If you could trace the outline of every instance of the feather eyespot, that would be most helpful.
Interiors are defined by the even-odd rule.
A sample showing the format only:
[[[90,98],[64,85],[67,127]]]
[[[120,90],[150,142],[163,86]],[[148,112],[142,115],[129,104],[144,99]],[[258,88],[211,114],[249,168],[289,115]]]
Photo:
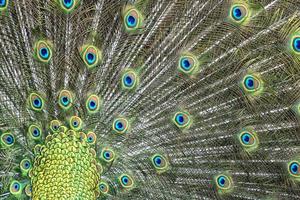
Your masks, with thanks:
[[[35,125],[30,125],[28,129],[28,132],[31,138],[35,140],[37,140],[41,138],[41,128],[39,126]]]
[[[246,145],[247,146],[255,145],[254,144],[256,139],[255,138],[252,134],[247,132],[243,132],[240,137],[241,137],[241,140],[242,144]]]
[[[97,138],[95,133],[93,132],[88,132],[86,135],[86,141],[90,144],[95,144],[96,142],[96,138]]]
[[[27,159],[23,159],[20,163],[20,168],[22,172],[23,175],[26,176],[27,176],[27,175],[29,171],[32,167],[31,161],[30,160],[26,158]]]
[[[20,167],[25,170],[29,170],[31,168],[31,164],[30,160],[26,159],[23,159],[20,164]]]
[[[193,73],[198,66],[198,62],[196,57],[194,55],[190,54],[188,55],[184,55],[180,57],[178,65],[178,69],[182,72],[188,74],[189,74]]]
[[[111,149],[107,148],[106,148],[102,150],[101,155],[101,159],[106,162],[112,162],[115,158],[115,154]]]
[[[160,168],[166,165],[165,164],[164,158],[163,160],[161,156],[157,156],[153,158],[153,162],[155,166]]]
[[[71,92],[67,90],[62,90],[59,94],[59,102],[58,102],[60,107],[65,110],[67,110],[72,106],[73,102],[73,96]]]
[[[294,177],[299,178],[300,178],[300,163],[298,161],[294,160],[290,162],[289,161],[288,168],[289,174]]]
[[[175,114],[173,118],[173,120],[176,126],[180,128],[185,128],[191,125],[191,118],[189,114],[190,113],[184,112],[179,112],[175,113]]]
[[[29,97],[29,102],[32,109],[36,111],[41,111],[44,107],[44,101],[43,99],[39,94],[35,93],[31,93]]]
[[[6,147],[10,147],[14,145],[15,141],[14,135],[9,132],[7,132],[2,134],[1,135],[1,146]]]
[[[96,56],[94,52],[90,51],[91,52],[87,52],[85,56],[85,59],[87,63],[91,65],[95,63],[96,60]]]
[[[137,28],[137,27],[139,23],[139,14],[137,10],[135,9],[130,9],[125,15],[125,24],[128,29],[132,29]]]
[[[231,9],[230,15],[234,21],[239,22],[241,22],[245,20],[248,15],[248,11],[246,7],[244,5],[236,4],[238,5],[233,5]]]
[[[256,133],[249,127],[247,127],[243,129],[238,135],[239,140],[244,149],[250,152],[258,148],[258,145],[259,141]]]
[[[241,84],[244,91],[244,92],[253,94],[254,95],[258,94],[259,93],[263,90],[263,83],[259,76],[254,75],[250,74],[246,74],[243,79]]]
[[[247,78],[246,76],[244,83],[245,87],[249,90],[254,90],[256,86],[255,85],[255,80],[252,76],[248,76]]]
[[[125,72],[122,77],[122,85],[124,89],[131,89],[135,87],[137,83],[137,76],[135,72],[130,70],[130,71]]]
[[[299,101],[295,103],[293,107],[293,110],[298,117],[300,117],[300,101]]]
[[[45,60],[49,58],[50,55],[49,50],[47,47],[43,47],[39,49],[39,55],[42,59],[46,59]]]
[[[79,2],[79,0],[58,0],[61,7],[64,11],[64,12],[69,13],[73,11],[78,4]]]
[[[127,31],[134,31],[142,27],[143,19],[143,18],[140,12],[135,8],[131,7],[127,7],[126,9],[125,7],[124,18],[124,24]]]
[[[119,176],[119,181],[121,185],[121,187],[125,189],[129,189],[133,187],[134,183],[133,179],[127,174],[121,174],[123,175]]]
[[[153,165],[158,172],[162,172],[167,170],[169,164],[168,163],[167,159],[162,155],[158,154],[154,154],[151,158],[152,165]]]
[[[128,121],[124,118],[118,118],[114,120],[113,125],[113,130],[117,133],[121,134],[126,132],[128,129]]]
[[[10,193],[14,195],[20,195],[22,192],[22,187],[21,183],[15,180],[11,182],[10,187]]]
[[[52,46],[50,42],[49,41],[41,40],[39,41],[35,44],[35,54],[38,60],[42,62],[47,63],[49,62],[52,56],[52,49],[51,45]]]
[[[76,116],[72,116],[70,119],[70,125],[71,129],[74,129],[72,130],[77,131],[81,129],[82,127],[82,122],[81,118],[80,118]]]
[[[55,133],[59,131],[59,129],[62,124],[59,120],[52,120],[50,123],[50,127],[51,131]]]
[[[103,181],[100,182],[98,187],[101,194],[107,194],[109,191],[109,187],[107,183]]]
[[[298,35],[296,38],[295,36],[292,40],[292,46],[293,50],[297,53],[300,53],[300,38]]]
[[[89,113],[92,114],[96,113],[99,110],[100,106],[100,98],[96,95],[93,94],[89,96],[86,102],[86,108]]]
[[[195,61],[188,59],[190,58],[182,58],[180,62],[180,64],[181,68],[185,71],[189,71],[193,66],[193,62]]]
[[[62,0],[63,2],[64,7],[67,7],[65,8],[69,9],[74,5],[74,1],[72,0]]]
[[[2,11],[6,9],[8,5],[8,0],[0,0],[0,11]]]
[[[84,62],[88,68],[92,68],[96,66],[101,62],[102,56],[101,51],[96,47],[92,45],[84,45],[80,50],[82,58]]]
[[[135,10],[131,10],[130,13],[129,12],[126,16],[126,23],[127,27],[131,28],[135,28],[137,26],[138,20],[138,15],[136,11]]]
[[[6,4],[7,3],[6,0],[0,0],[0,7],[4,7]]]
[[[215,179],[216,185],[218,189],[223,190],[228,190],[232,189],[232,181],[231,177],[227,176],[228,175],[220,174],[222,175],[218,175]]]
[[[217,187],[218,192],[223,193],[230,192],[232,190],[233,186],[232,178],[231,177],[224,174],[221,174],[215,177],[215,183]]]

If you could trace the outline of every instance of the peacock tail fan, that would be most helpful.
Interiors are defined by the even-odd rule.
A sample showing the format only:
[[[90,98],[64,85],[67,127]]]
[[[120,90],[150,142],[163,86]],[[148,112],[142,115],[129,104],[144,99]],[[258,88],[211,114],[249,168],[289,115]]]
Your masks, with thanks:
[[[300,199],[300,0],[110,0],[0,0],[0,199],[66,200],[79,199],[87,200],[106,199],[229,199],[279,199]]]

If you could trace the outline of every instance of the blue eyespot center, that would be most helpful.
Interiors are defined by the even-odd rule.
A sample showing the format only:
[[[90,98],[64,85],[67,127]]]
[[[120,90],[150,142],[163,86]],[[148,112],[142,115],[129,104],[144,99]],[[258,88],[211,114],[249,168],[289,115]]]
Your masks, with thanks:
[[[89,142],[92,142],[93,141],[93,137],[89,136],[88,139]]]
[[[78,126],[78,122],[76,121],[74,121],[73,124],[73,126],[76,126],[74,127]]]
[[[100,187],[101,190],[104,190],[106,188],[105,185],[101,184]]]
[[[293,48],[296,52],[300,52],[300,37],[296,37],[295,39],[294,37],[293,44]]]
[[[181,67],[185,70],[190,70],[191,66],[191,64],[189,60],[185,58],[186,59],[182,59],[181,62]]]
[[[121,122],[117,122],[116,125],[116,129],[119,130],[123,130],[124,128],[123,124]]]
[[[224,176],[220,176],[218,179],[218,182],[219,186],[224,187],[225,185],[226,180]]]
[[[122,179],[122,181],[125,185],[128,184],[129,181],[127,176],[123,176]]]
[[[185,120],[184,121],[184,116],[182,114],[178,114],[176,117],[176,122],[181,125],[183,125]]]
[[[105,152],[104,155],[105,158],[108,159],[110,158],[110,153],[109,152]]]
[[[64,96],[61,98],[61,103],[65,106],[67,106],[70,102],[68,97]]]
[[[242,139],[243,143],[248,144],[249,144],[249,142],[251,137],[248,133],[244,133],[246,134],[243,134]]]
[[[132,28],[136,26],[137,22],[137,21],[134,16],[130,15],[128,16],[127,17],[127,25]]]
[[[297,174],[298,173],[299,165],[298,163],[294,162],[290,165],[290,170],[292,174]]]
[[[242,8],[239,6],[235,6],[232,10],[232,15],[234,19],[238,21],[242,20],[244,16]]]
[[[67,97],[63,97],[62,100],[64,103],[68,102],[68,98]]]
[[[40,134],[40,132],[36,127],[33,131],[33,136],[38,137]]]
[[[89,102],[89,105],[90,109],[94,110],[96,107],[96,102],[92,100]]]
[[[247,89],[252,90],[254,89],[254,78],[252,77],[247,77],[245,80],[245,85]]]
[[[40,49],[40,56],[44,59],[48,59],[49,57],[49,52],[47,48],[45,47],[44,47]]]
[[[6,0],[0,0],[0,7],[4,7],[6,4]]]
[[[37,98],[35,98],[33,102],[34,106],[34,107],[39,108],[41,108],[42,104],[41,100]]]
[[[133,81],[131,77],[130,76],[126,76],[125,79],[125,85],[130,86],[133,84]]]
[[[162,160],[160,156],[156,156],[154,159],[154,161],[156,166],[160,166],[162,162]]]
[[[29,161],[26,161],[24,165],[25,169],[27,169],[31,166],[30,165]]]
[[[13,144],[14,140],[13,136],[9,135],[8,135],[5,140],[8,145]]]
[[[69,9],[70,8],[71,8],[73,4],[73,0],[63,0],[63,3],[65,7]]]
[[[19,183],[14,183],[13,187],[17,192],[20,188],[20,187]]]
[[[88,52],[86,55],[86,59],[89,64],[93,64],[95,62],[96,58],[96,56],[92,53]]]

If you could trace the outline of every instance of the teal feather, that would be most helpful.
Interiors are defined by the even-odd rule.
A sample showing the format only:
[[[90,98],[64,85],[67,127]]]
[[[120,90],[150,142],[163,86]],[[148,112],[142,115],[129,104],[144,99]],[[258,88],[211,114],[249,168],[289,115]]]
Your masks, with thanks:
[[[300,25],[300,0],[200,0],[196,1],[176,0],[97,1],[69,0],[42,1],[37,0],[0,0],[0,199],[205,199],[300,199]]]

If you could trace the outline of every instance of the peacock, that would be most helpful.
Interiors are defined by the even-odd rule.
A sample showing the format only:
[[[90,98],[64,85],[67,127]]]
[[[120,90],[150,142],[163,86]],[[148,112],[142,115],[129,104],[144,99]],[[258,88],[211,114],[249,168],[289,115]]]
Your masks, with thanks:
[[[300,0],[0,0],[0,199],[67,200],[124,199],[141,200],[241,199],[284,200],[300,199]]]

